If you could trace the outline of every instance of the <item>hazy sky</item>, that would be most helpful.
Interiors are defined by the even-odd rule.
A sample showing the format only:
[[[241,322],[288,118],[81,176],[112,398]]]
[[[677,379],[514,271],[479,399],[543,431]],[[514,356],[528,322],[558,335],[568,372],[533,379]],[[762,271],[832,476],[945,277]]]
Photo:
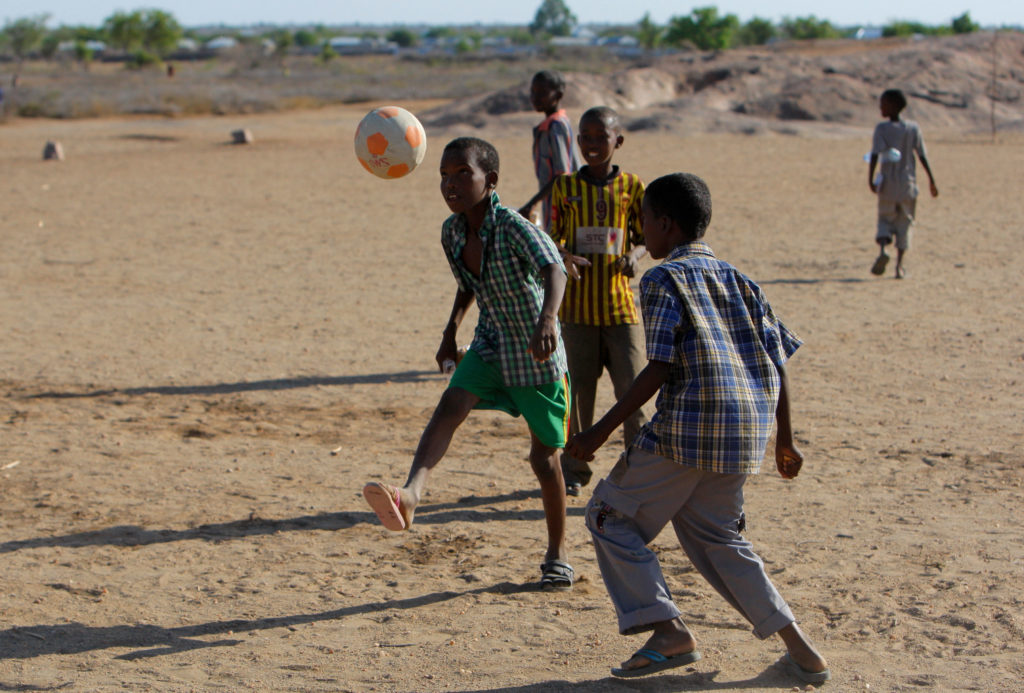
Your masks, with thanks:
[[[475,0],[291,0],[285,3],[265,0],[3,0],[0,4],[0,20],[7,21],[49,13],[51,28],[64,23],[97,26],[115,11],[154,8],[170,11],[185,27],[207,24],[245,24],[266,23],[289,24],[321,23],[326,24],[468,24],[477,23],[528,24],[542,0],[513,2],[483,2]],[[672,16],[686,14],[694,6],[716,6],[721,13],[734,13],[744,22],[754,16],[777,21],[785,17],[817,16],[839,26],[866,24],[882,25],[896,19],[909,19],[932,25],[944,24],[965,11],[970,11],[972,19],[982,25],[1024,25],[1024,2],[1003,0],[977,0],[969,6],[966,0],[863,0],[859,2],[841,2],[837,0],[780,0],[774,3],[751,0],[700,0],[692,5],[676,0],[641,0],[635,4],[622,0],[568,0],[567,4],[582,23],[635,23],[648,11],[654,21],[663,24]]]

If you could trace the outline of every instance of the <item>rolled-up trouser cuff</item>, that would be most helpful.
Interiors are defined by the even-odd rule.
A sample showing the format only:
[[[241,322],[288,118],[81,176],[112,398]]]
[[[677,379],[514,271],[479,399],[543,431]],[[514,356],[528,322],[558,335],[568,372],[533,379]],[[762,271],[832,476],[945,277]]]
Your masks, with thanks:
[[[782,609],[775,612],[752,629],[755,636],[761,639],[765,639],[773,635],[783,628],[796,621],[788,605]]]

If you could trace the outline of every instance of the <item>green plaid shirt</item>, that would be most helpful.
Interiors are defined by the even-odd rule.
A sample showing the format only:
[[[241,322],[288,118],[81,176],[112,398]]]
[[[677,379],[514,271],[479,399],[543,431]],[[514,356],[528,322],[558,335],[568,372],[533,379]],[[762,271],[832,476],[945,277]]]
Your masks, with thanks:
[[[491,206],[479,231],[483,252],[480,277],[473,276],[461,258],[467,239],[467,222],[461,214],[452,215],[444,223],[442,229],[442,245],[460,290],[475,295],[479,314],[471,348],[486,361],[499,364],[506,386],[536,386],[556,381],[566,373],[566,358],[561,336],[556,350],[546,362],[537,363],[527,350],[539,318],[544,298],[544,289],[540,269],[551,264],[557,264],[565,271],[559,253],[551,238],[513,210],[500,205],[498,194],[492,193]]]

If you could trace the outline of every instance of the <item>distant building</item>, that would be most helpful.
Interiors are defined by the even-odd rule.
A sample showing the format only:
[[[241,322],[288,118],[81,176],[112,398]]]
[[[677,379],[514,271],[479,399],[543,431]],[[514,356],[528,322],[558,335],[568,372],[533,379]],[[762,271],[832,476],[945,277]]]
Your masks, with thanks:
[[[398,54],[399,48],[396,43],[380,39],[376,39],[346,36],[339,36],[328,39],[327,43],[338,55]]]
[[[853,37],[858,40],[868,40],[881,38],[884,30],[880,27],[860,27],[854,32]]]
[[[219,36],[206,42],[205,47],[208,50],[219,52],[230,50],[238,45],[238,40],[230,36]]]
[[[86,50],[97,56],[101,55],[107,49],[107,45],[103,41],[95,40],[87,40],[82,42]],[[76,49],[77,41],[63,41],[58,44],[57,51],[60,53],[73,53]]]

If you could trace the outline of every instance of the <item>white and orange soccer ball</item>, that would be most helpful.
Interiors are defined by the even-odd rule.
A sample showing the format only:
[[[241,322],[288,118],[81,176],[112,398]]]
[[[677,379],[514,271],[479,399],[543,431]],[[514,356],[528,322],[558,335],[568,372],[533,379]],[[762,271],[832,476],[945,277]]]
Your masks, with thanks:
[[[355,153],[360,163],[371,173],[385,179],[400,178],[412,172],[424,159],[427,145],[425,132],[421,124],[413,114],[402,108],[394,106],[385,106],[371,111],[364,117],[357,128],[354,139]]]

